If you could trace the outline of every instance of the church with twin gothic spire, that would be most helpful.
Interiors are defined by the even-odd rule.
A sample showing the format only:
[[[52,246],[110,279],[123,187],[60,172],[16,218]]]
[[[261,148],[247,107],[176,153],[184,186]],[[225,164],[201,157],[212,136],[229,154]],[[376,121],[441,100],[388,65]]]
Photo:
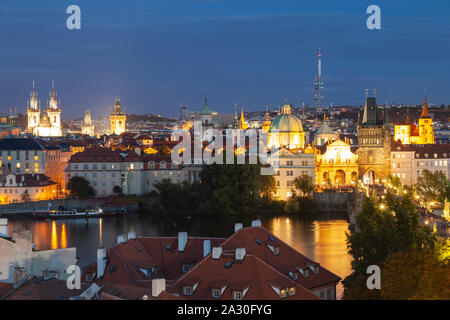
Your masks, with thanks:
[[[54,82],[52,82],[52,88],[49,99],[47,102],[46,110],[41,113],[41,106],[35,86],[34,80],[33,83],[33,88],[30,94],[30,98],[27,102],[27,115],[28,119],[27,126],[27,131],[35,136],[46,137],[58,137],[62,136],[61,119],[61,112],[60,103],[57,98],[57,94],[54,87]]]

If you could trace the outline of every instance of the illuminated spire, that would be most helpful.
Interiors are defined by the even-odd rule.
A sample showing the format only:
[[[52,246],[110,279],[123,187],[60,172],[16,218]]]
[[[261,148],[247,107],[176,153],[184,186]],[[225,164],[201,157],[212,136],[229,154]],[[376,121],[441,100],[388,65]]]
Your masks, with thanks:
[[[420,118],[430,118],[429,111],[428,113],[427,100],[427,93],[425,88],[424,99],[424,103],[422,113]]]

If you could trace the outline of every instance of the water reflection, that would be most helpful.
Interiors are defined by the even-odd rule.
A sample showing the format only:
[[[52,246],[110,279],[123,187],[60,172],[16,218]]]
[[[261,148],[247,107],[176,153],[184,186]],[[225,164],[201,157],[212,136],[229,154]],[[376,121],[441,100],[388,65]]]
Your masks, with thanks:
[[[33,231],[33,241],[37,250],[41,250],[72,247],[77,247],[77,255],[80,259],[79,263],[82,267],[96,260],[96,249],[101,246],[108,247],[115,245],[118,235],[133,231],[139,236],[174,236],[180,231],[187,231],[190,236],[228,237],[233,231],[235,222],[241,222],[247,227],[255,217],[240,216],[226,217],[213,217],[209,216],[193,217],[180,216],[161,219],[148,214],[138,214],[129,216],[121,217],[57,220],[53,221],[43,220],[9,220],[9,227],[10,233],[19,229],[27,229]],[[306,256],[318,262],[323,266],[343,278],[351,272],[350,265],[351,259],[347,252],[345,235],[349,224],[344,220],[331,220],[327,219],[307,220],[292,216],[282,216],[280,217],[259,217],[262,221],[263,225],[278,237]],[[338,286],[336,295],[341,296],[342,287]]]

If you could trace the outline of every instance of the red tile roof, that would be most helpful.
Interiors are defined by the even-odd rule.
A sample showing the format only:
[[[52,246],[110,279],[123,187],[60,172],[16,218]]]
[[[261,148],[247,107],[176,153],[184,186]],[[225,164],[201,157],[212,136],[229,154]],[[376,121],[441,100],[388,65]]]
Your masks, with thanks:
[[[303,269],[308,268],[308,266],[318,265],[317,263],[303,255],[299,252],[272,234],[267,230],[261,227],[250,227],[241,229],[236,232],[225,241],[221,246],[225,252],[237,248],[245,248],[247,253],[254,255],[277,270],[283,275],[287,275],[291,272],[297,273],[297,278],[296,282],[307,289],[311,289],[318,288],[331,283],[337,283],[342,279],[323,267],[319,266],[317,275],[310,268],[307,278],[300,274],[296,267]],[[277,256],[267,245],[279,248]],[[262,244],[257,244],[257,238],[260,243]]]
[[[276,288],[281,289],[295,288],[295,295],[287,295],[285,299],[290,300],[321,300],[317,296],[297,283],[282,275],[276,270],[254,255],[247,254],[241,262],[235,262],[228,268],[225,267],[225,263],[234,261],[234,253],[232,254],[224,254],[218,259],[213,259],[211,255],[207,256],[204,260],[187,273],[170,287],[167,291],[179,293],[184,299],[207,300],[212,299],[233,300],[233,291],[241,291],[244,295],[243,299],[248,300],[272,300],[281,299],[279,293],[276,292],[272,286],[276,282]],[[183,288],[192,283],[198,284],[192,295],[183,295]],[[225,289],[219,298],[212,298],[212,289]],[[216,278],[221,278],[225,286],[221,287],[214,283]]]

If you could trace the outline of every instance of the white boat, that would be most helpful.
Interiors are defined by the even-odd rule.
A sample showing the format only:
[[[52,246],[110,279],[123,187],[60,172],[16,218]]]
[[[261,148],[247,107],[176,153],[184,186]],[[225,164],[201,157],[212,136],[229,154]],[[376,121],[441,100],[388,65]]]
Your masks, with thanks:
[[[93,209],[89,209],[85,211],[69,210],[52,210],[35,212],[34,215],[38,217],[47,218],[67,218],[88,217],[93,217],[100,216],[104,214],[104,211],[100,208],[97,208]]]

